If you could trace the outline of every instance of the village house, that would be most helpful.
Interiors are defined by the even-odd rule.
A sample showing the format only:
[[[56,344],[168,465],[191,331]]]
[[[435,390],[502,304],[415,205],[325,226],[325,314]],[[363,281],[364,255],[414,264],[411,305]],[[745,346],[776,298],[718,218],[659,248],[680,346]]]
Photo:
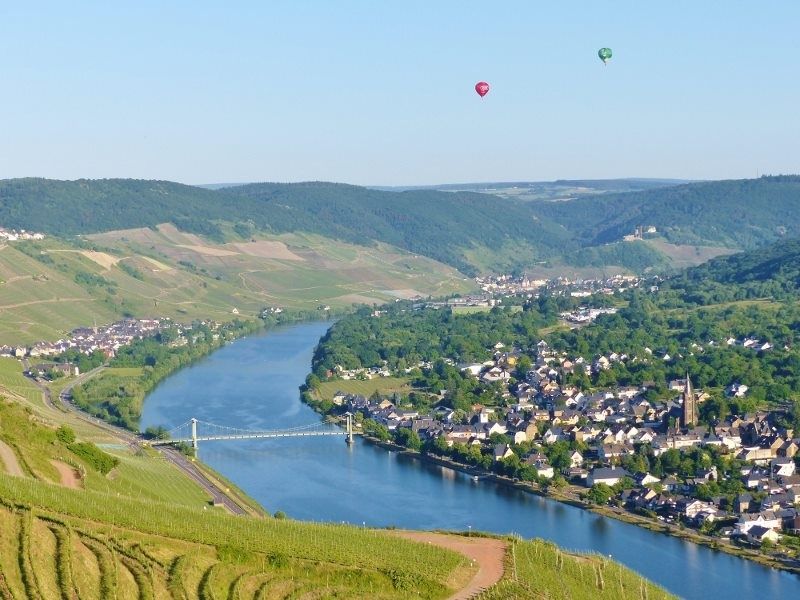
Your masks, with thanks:
[[[631,477],[631,474],[623,468],[617,468],[613,467],[609,468],[602,467],[598,467],[590,471],[586,481],[587,487],[591,487],[596,484],[603,483],[610,486],[613,486],[625,477]]]
[[[515,455],[509,444],[496,444],[493,449],[493,455],[494,461],[497,461],[508,458]]]
[[[765,511],[757,513],[745,513],[741,514],[735,526],[734,535],[741,536],[747,535],[750,530],[754,527],[759,526],[766,528],[779,530],[782,526],[782,519],[779,514],[774,511]]]

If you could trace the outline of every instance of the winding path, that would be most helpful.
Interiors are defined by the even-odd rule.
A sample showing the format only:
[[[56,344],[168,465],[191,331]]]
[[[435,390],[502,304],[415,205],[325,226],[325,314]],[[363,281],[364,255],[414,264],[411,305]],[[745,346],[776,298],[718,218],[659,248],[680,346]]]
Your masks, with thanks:
[[[481,592],[499,582],[504,573],[504,563],[507,546],[506,542],[494,538],[472,537],[425,532],[407,531],[400,531],[395,535],[414,541],[431,544],[460,553],[478,564],[478,571],[466,586],[451,596],[448,600],[468,600],[476,596]]]
[[[24,473],[19,463],[16,455],[13,449],[0,439],[0,465],[5,468],[6,473],[12,476],[23,477]]]

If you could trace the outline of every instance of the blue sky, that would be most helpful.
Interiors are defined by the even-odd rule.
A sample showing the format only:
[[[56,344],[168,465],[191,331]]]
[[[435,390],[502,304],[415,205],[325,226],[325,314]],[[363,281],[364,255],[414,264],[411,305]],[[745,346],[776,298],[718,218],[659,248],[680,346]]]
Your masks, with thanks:
[[[189,183],[252,181],[332,180],[361,184],[407,185],[450,182],[614,177],[737,178],[766,173],[800,173],[800,1],[551,2],[389,1],[139,2],[0,2],[0,178],[31,176],[62,178],[128,177],[170,179]],[[614,60],[605,68],[595,54],[602,45],[614,49]],[[472,88],[479,79],[489,81],[493,90],[481,101]]]

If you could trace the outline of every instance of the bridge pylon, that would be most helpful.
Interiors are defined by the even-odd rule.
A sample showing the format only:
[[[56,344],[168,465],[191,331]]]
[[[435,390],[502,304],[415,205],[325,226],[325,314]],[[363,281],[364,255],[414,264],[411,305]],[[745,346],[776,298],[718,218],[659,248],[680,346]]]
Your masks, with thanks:
[[[346,443],[351,446],[354,442],[353,435],[353,427],[352,418],[353,416],[349,411],[346,415],[346,428],[347,434]]]
[[[197,428],[197,424],[198,420],[195,418],[191,418],[191,426],[192,446],[196,457],[198,449]]]

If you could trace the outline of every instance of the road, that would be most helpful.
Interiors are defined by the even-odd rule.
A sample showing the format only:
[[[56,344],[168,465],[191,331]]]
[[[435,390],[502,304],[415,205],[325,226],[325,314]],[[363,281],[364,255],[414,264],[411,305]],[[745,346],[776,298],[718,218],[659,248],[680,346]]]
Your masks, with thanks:
[[[230,512],[237,515],[248,515],[247,511],[237,503],[221,489],[212,482],[198,469],[196,465],[177,449],[166,446],[162,446],[157,449],[164,457],[204,489],[211,495],[215,505],[222,505]]]
[[[65,410],[70,412],[80,419],[103,430],[129,446],[135,453],[147,442],[143,437],[126,429],[112,425],[89,415],[76,406],[72,400],[72,389],[104,370],[106,366],[100,366],[78,376],[59,393],[60,410]],[[159,453],[192,480],[203,488],[212,498],[215,505],[221,505],[234,515],[245,515],[249,513],[221,488],[213,482],[191,461],[179,451],[169,446],[156,448]],[[45,404],[52,409],[59,410],[53,403],[50,389],[35,378],[33,380],[42,391]],[[22,363],[26,370],[30,367],[26,359]]]

